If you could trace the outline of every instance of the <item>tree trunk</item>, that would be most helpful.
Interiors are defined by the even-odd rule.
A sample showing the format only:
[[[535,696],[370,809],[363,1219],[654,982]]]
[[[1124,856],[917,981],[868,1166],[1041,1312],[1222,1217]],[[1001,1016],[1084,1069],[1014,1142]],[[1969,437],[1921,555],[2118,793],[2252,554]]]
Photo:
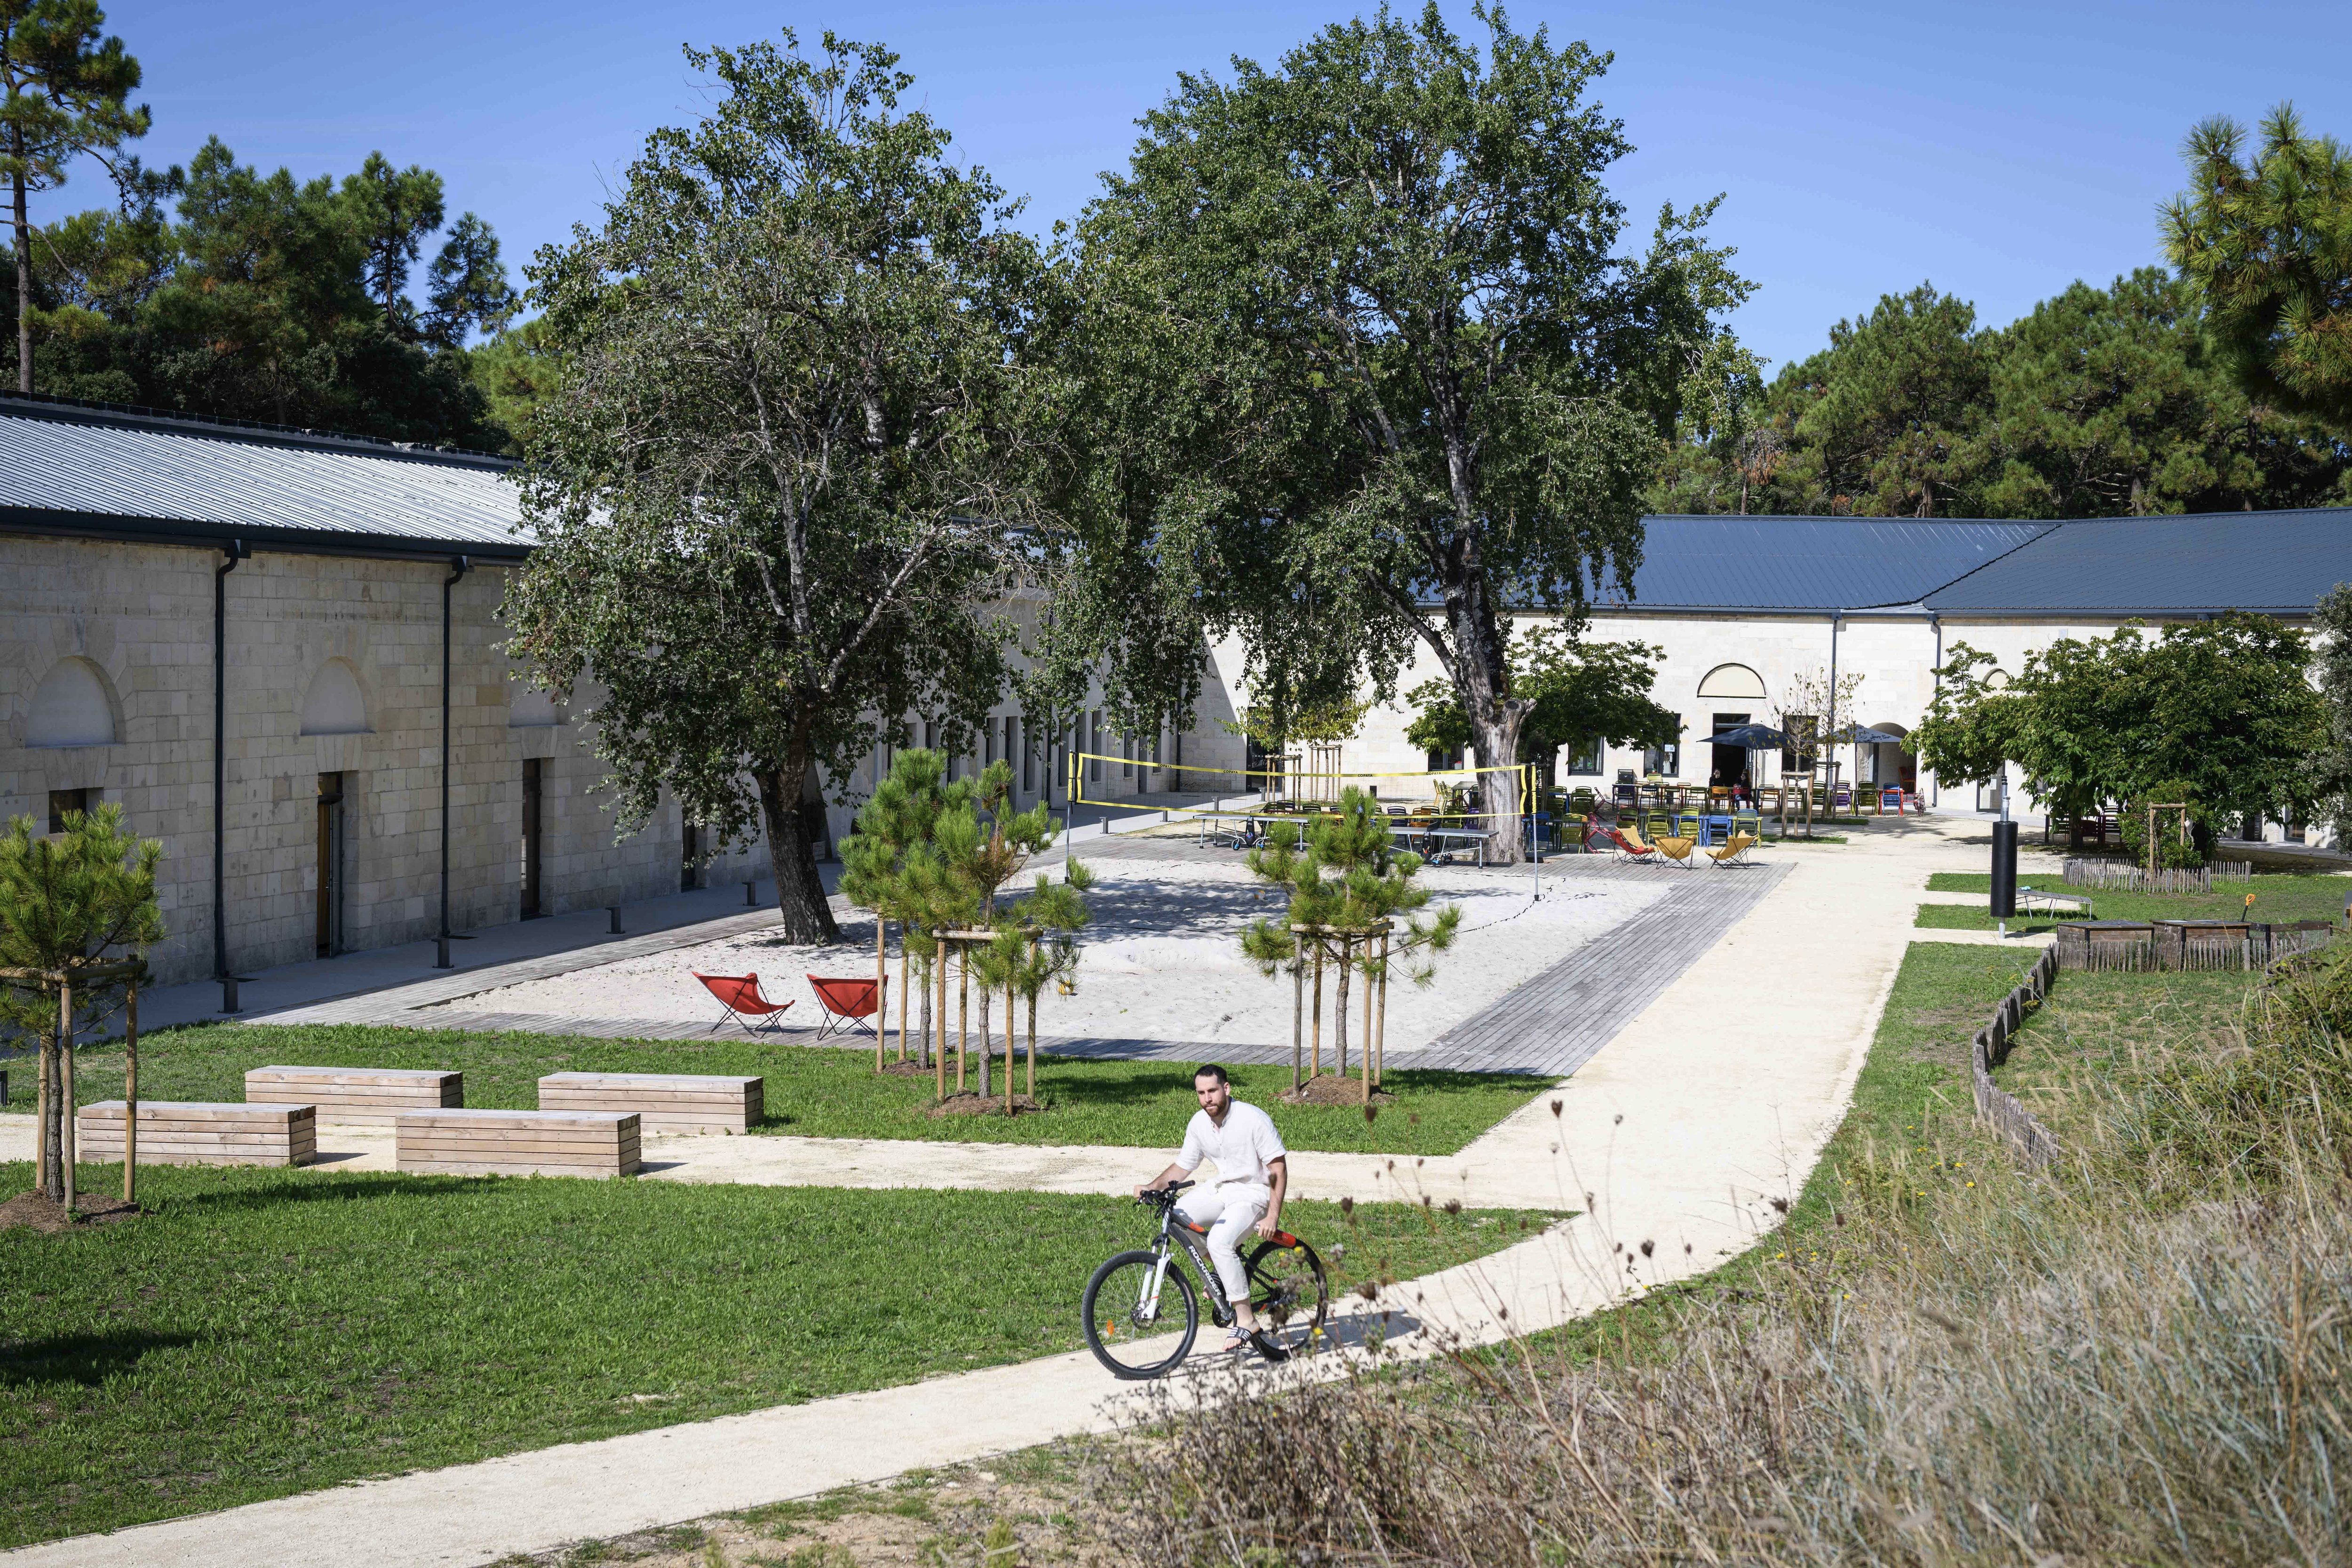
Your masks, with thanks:
[[[1493,835],[1487,856],[1496,865],[1517,865],[1521,858],[1521,813],[1517,773],[1510,771],[1517,761],[1519,734],[1530,705],[1524,700],[1507,695],[1502,632],[1491,615],[1473,607],[1464,596],[1449,594],[1448,617],[1455,652],[1457,692],[1469,722],[1475,763],[1483,771],[1477,776],[1487,827]]]
[[[1343,936],[1339,942],[1336,991],[1336,1005],[1333,1016],[1333,1045],[1336,1074],[1343,1080],[1348,1074],[1348,1030],[1349,982],[1352,951],[1352,941]]]
[[[54,1061],[53,1037],[46,1030],[37,1037],[37,1190],[53,1200],[61,1200],[61,1190],[57,1182],[55,1124],[53,1113],[58,1102]]]
[[[838,929],[831,912],[813,849],[803,830],[799,807],[809,763],[805,744],[794,744],[782,765],[755,773],[773,874],[777,884],[779,924],[790,942],[808,945],[828,945],[839,940]]]
[[[982,1047],[980,1056],[977,1091],[982,1100],[992,1098],[992,1037],[991,1032],[992,987],[984,984],[981,989],[980,1003],[979,1035]]]
[[[32,262],[27,206],[27,187],[22,170],[26,153],[21,127],[13,129],[11,150],[19,170],[12,184],[18,313],[19,391],[29,395],[34,390],[30,301]]]

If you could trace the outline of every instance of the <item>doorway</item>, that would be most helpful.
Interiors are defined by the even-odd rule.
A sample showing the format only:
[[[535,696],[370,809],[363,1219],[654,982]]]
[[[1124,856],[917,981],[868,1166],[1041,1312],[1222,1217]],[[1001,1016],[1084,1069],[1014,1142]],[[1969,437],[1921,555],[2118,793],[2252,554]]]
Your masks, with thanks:
[[[542,815],[541,799],[543,766],[541,759],[525,759],[522,765],[520,886],[520,918],[526,921],[540,918],[546,912],[542,889]]]
[[[682,820],[682,838],[679,890],[684,891],[694,890],[701,886],[703,847],[703,829],[701,825],[690,820]]]
[[[337,772],[317,774],[316,810],[315,955],[326,958],[343,949],[342,893],[345,827],[343,773]]]
[[[1751,753],[1746,747],[1717,745],[1710,748],[1712,755],[1709,782],[1711,787],[1728,788],[1746,780]],[[1711,733],[1719,733],[1748,724],[1751,715],[1742,712],[1712,714]]]

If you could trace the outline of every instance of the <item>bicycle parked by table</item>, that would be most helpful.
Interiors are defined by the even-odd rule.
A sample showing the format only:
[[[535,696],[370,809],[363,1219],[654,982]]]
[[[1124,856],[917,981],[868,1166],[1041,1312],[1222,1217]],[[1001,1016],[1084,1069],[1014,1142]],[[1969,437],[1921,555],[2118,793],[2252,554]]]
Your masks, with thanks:
[[[1082,1310],[1087,1342],[1097,1360],[1117,1377],[1134,1380],[1160,1377],[1181,1364],[1190,1353],[1200,1324],[1200,1300],[1192,1277],[1197,1274],[1209,1297],[1212,1321],[1220,1328],[1233,1324],[1235,1315],[1205,1251],[1206,1229],[1191,1225],[1176,1212],[1176,1196],[1194,1184],[1186,1181],[1146,1191],[1138,1201],[1160,1211],[1159,1232],[1150,1247],[1118,1252],[1096,1269],[1084,1289]],[[1250,1301],[1259,1323],[1251,1342],[1266,1360],[1283,1360],[1320,1347],[1329,1306],[1328,1281],[1319,1258],[1304,1239],[1279,1230],[1271,1240],[1262,1240],[1244,1258]]]

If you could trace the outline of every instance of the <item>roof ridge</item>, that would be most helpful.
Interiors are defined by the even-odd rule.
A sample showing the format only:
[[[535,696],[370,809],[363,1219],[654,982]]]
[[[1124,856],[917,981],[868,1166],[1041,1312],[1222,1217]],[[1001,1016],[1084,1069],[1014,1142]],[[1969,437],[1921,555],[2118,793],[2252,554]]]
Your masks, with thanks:
[[[503,472],[517,466],[514,458],[463,448],[394,441],[389,438],[235,420],[204,414],[59,397],[48,394],[0,393],[0,415],[50,422],[127,430],[142,430],[240,445],[274,447]]]

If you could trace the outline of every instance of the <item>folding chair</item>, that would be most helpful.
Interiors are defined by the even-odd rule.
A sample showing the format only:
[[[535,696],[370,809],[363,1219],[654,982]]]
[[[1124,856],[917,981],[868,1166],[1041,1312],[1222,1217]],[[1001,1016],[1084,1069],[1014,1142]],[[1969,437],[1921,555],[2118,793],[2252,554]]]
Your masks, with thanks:
[[[750,1032],[781,1030],[779,1016],[795,1004],[790,999],[778,1005],[761,995],[756,973],[737,976],[715,975],[691,971],[725,1009],[725,1015],[711,1026],[711,1033],[731,1019]],[[765,1023],[754,1023],[754,1018],[765,1018]]]
[[[1691,868],[1691,854],[1697,842],[1695,837],[1670,835],[1652,839],[1652,846],[1656,851],[1686,871]]]
[[[1732,865],[1747,865],[1746,853],[1758,841],[1744,832],[1735,832],[1720,848],[1711,848],[1705,851],[1718,866]]]
[[[815,1037],[820,1041],[834,1034],[861,1030],[872,1036],[876,1026],[870,1022],[878,1010],[878,984],[871,978],[827,978],[811,974],[806,977],[824,1016]]]
[[[1599,837],[1616,851],[1616,858],[1638,860],[1658,854],[1654,847],[1642,840],[1638,830],[1629,826],[1622,828],[1604,828]]]

